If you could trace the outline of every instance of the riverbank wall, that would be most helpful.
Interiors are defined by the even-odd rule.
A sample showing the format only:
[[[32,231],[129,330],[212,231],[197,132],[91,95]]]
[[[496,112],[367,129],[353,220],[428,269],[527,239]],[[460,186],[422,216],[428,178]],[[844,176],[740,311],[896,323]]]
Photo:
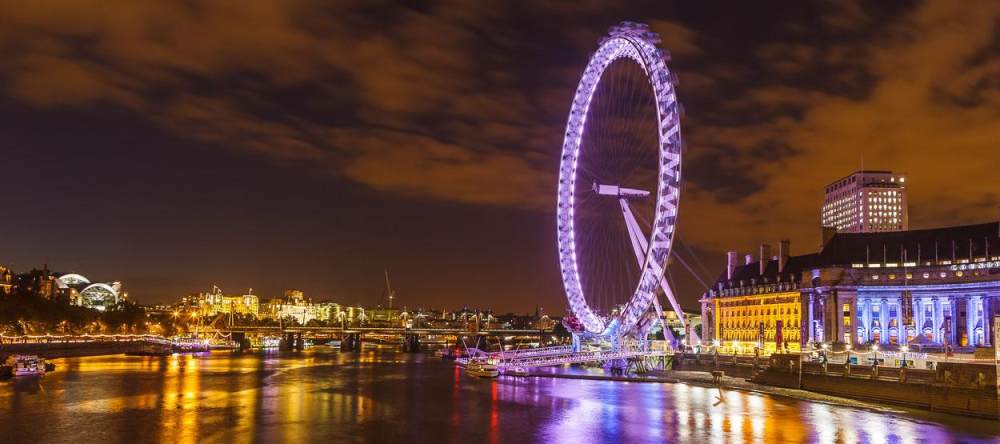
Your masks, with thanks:
[[[722,371],[727,376],[743,378],[750,378],[758,371],[769,362],[767,358],[758,358],[747,356],[721,355],[681,354],[674,354],[671,361],[671,368],[675,370],[705,372]]]
[[[768,360],[768,365],[760,367],[751,378],[754,383],[787,388],[793,388],[859,400],[889,403],[955,414],[1000,419],[1000,395],[998,397],[997,366],[964,362],[941,362],[932,370],[907,369],[840,364],[800,363],[798,355],[772,355]]]

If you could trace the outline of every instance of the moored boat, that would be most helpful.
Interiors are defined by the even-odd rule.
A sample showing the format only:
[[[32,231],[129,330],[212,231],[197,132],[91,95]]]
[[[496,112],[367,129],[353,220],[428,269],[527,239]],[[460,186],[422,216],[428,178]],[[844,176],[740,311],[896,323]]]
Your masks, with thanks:
[[[138,350],[136,350],[125,352],[125,355],[130,356],[169,356],[174,352],[170,346],[161,344],[145,344]]]
[[[35,355],[11,355],[6,360],[5,365],[9,370],[11,376],[37,376],[44,375],[47,369],[55,367],[45,363],[45,360]]]
[[[523,367],[510,367],[505,370],[504,374],[510,376],[516,376],[525,377],[530,375],[527,369]]]
[[[490,378],[494,378],[499,376],[499,372],[496,365],[490,363],[483,359],[474,359],[469,361],[468,365],[466,367],[466,373],[471,376]]]

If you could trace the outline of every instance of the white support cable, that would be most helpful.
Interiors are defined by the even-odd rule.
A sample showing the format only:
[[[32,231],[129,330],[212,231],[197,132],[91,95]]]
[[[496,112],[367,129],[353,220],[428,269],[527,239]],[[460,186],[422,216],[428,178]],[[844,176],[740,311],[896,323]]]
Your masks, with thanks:
[[[672,256],[678,260],[704,288],[705,290],[709,290],[711,288],[693,269],[674,249]]]
[[[648,245],[626,199],[621,197],[619,200],[630,236],[640,268],[642,268],[646,250]],[[682,327],[686,330],[686,320],[683,313],[665,277],[661,277],[660,281],[660,285],[672,308],[677,315]],[[658,318],[662,320],[662,308],[659,303],[658,299],[654,296],[653,303],[657,311]],[[695,332],[691,331],[694,341],[700,341]]]
[[[692,257],[694,258],[696,263],[699,267],[701,271],[708,277],[708,281],[712,279],[712,274],[700,259],[698,255],[684,242],[678,237],[675,241]]]

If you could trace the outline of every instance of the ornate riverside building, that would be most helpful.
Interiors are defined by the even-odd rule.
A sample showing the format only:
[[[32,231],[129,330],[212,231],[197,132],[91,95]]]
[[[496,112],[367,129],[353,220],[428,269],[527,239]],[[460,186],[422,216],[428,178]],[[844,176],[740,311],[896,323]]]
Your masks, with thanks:
[[[249,289],[246,294],[240,295],[225,295],[219,287],[213,285],[213,289],[209,292],[203,292],[192,295],[184,299],[185,303],[194,306],[198,313],[203,316],[207,316],[219,314],[238,314],[257,317],[260,309],[260,305],[258,296],[253,294],[253,290]]]
[[[743,265],[734,265],[736,254],[730,251],[728,268],[701,300],[706,340],[760,342],[767,349],[775,349],[775,323],[783,321],[782,342],[795,340],[802,345],[813,343],[849,344],[855,346],[878,344],[889,347],[907,344],[930,350],[952,347],[991,346],[992,318],[1000,314],[1000,222],[975,225],[895,232],[827,234],[820,253],[790,257],[784,242],[782,252],[764,263],[747,258]],[[769,247],[762,246],[761,257],[770,257]],[[798,305],[789,311],[789,303]]]
[[[737,265],[737,252],[729,252],[727,256],[727,269],[701,301],[702,311],[703,340],[728,344],[737,343],[756,343],[769,352],[786,345],[792,350],[799,350],[802,309],[800,294],[802,270],[810,265],[815,255],[790,257],[789,241],[781,241],[778,256],[771,257],[769,245],[762,245],[760,251],[761,260],[754,261],[752,255],[746,255],[743,264]]]
[[[1000,313],[1000,222],[975,225],[883,233],[846,233],[834,235],[825,245],[801,290],[808,327],[802,333],[809,342],[837,342],[855,345],[874,344],[888,345],[919,344],[922,348],[931,349],[947,345],[955,347],[991,346],[992,318]]]

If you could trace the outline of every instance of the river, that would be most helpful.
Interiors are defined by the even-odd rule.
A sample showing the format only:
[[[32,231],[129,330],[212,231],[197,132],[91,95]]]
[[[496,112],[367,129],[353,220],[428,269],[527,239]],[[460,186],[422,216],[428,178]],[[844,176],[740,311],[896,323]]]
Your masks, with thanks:
[[[163,358],[115,356],[57,359],[57,371],[43,377],[0,381],[0,441],[24,443],[145,442],[195,443],[216,442],[419,442],[519,443],[541,442],[583,444],[606,442],[874,442],[954,442],[987,441],[1000,434],[1000,422],[928,413],[882,412],[730,390],[720,397],[718,390],[683,384],[632,383],[548,378],[500,378],[492,381],[467,377],[451,363],[428,356],[373,350],[360,353],[342,353],[319,347],[300,352],[217,353],[198,355],[177,355]]]

